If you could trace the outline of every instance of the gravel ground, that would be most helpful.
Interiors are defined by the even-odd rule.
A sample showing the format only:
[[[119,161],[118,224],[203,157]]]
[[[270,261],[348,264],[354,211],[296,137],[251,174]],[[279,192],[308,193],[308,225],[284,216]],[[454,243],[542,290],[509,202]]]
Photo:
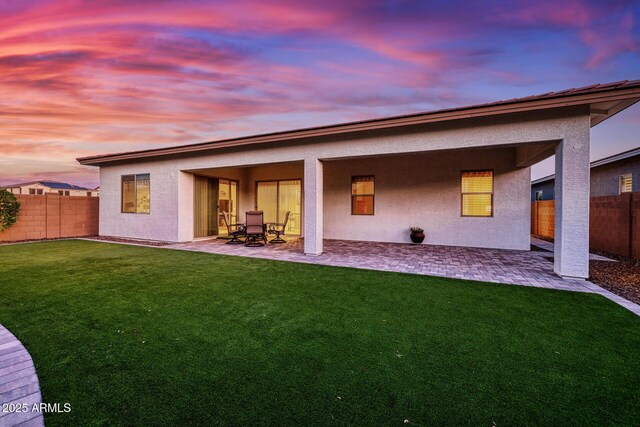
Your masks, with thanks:
[[[592,252],[617,260],[619,262],[593,261],[590,262],[590,280],[602,287],[633,302],[640,304],[640,260],[629,258],[592,250]]]
[[[607,257],[615,260],[618,262],[604,261],[590,261],[589,280],[606,289],[633,302],[640,304],[640,260],[621,256],[614,254],[594,249],[590,249],[591,253]],[[535,236],[543,240],[553,242],[553,239],[539,236]],[[532,246],[532,250],[541,250],[539,249]]]

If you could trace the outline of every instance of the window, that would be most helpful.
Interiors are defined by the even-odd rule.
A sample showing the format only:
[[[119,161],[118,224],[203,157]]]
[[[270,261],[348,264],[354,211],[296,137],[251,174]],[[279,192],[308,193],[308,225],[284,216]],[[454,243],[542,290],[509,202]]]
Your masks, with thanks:
[[[488,170],[484,171],[468,171],[462,173],[461,182],[461,191],[462,195],[461,212],[461,216],[478,217],[489,217],[493,216],[493,171]]]
[[[63,194],[64,196],[64,193],[61,189],[60,191],[59,189],[58,194],[62,196]]]
[[[632,175],[633,174],[629,173],[628,174],[624,174],[620,176],[620,193],[632,192]]]
[[[29,194],[31,195],[35,195],[36,193],[36,189],[31,188],[30,190],[29,188]]]
[[[92,193],[91,192],[87,192],[86,195],[89,197],[91,197]]]
[[[375,183],[374,176],[352,176],[351,195],[351,215],[374,215]]]
[[[150,213],[150,174],[140,174],[138,175],[128,175],[122,176],[122,213]]]

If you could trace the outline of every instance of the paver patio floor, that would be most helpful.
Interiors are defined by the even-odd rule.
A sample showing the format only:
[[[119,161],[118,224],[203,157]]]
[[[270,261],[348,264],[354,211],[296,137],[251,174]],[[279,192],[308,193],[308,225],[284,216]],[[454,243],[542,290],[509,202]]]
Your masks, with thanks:
[[[41,396],[39,384],[32,358],[19,340],[7,329],[0,325],[0,427],[25,426],[44,426],[43,413],[33,410],[33,405],[41,404]]]
[[[324,254],[317,256],[306,256],[303,251],[303,239],[289,237],[285,244],[269,244],[263,247],[246,247],[242,245],[228,245],[224,239],[210,239],[170,245],[167,248],[296,262],[377,270],[439,276],[499,283],[556,289],[600,294],[623,306],[640,316],[640,306],[585,280],[565,279],[558,277],[553,271],[553,253],[542,250],[525,251],[461,247],[334,240],[324,239]]]

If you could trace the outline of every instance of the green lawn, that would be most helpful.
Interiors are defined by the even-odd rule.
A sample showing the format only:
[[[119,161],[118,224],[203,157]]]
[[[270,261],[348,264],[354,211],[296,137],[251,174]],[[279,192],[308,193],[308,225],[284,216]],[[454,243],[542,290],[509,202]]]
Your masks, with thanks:
[[[640,318],[600,296],[410,275],[308,265],[83,241],[61,241],[0,247],[0,322],[19,336],[34,358],[45,402],[72,403],[72,413],[47,415],[47,425],[405,425],[485,425],[637,425],[640,415]]]

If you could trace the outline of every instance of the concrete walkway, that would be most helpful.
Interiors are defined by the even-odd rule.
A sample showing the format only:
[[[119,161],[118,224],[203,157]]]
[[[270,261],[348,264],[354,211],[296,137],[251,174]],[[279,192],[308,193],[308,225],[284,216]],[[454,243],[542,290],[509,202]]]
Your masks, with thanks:
[[[531,237],[531,245],[536,247],[536,248],[544,250],[548,252],[554,253],[555,248],[554,247],[554,243],[534,237]],[[617,262],[616,260],[603,256],[591,253],[589,253],[589,261],[606,261]]]
[[[303,239],[287,238],[287,244],[270,244],[263,247],[246,247],[242,245],[227,245],[225,240],[211,239],[170,245],[162,247],[175,249],[306,263],[418,274],[536,287],[600,294],[640,316],[640,306],[586,280],[569,280],[558,277],[553,271],[553,253],[543,249],[527,251],[441,246],[334,240],[325,239],[323,255],[317,256],[306,256],[303,252]]]
[[[41,396],[39,384],[34,365],[30,355],[18,339],[0,324],[0,427],[26,426],[44,426],[43,412],[32,412],[32,406],[41,404]]]

